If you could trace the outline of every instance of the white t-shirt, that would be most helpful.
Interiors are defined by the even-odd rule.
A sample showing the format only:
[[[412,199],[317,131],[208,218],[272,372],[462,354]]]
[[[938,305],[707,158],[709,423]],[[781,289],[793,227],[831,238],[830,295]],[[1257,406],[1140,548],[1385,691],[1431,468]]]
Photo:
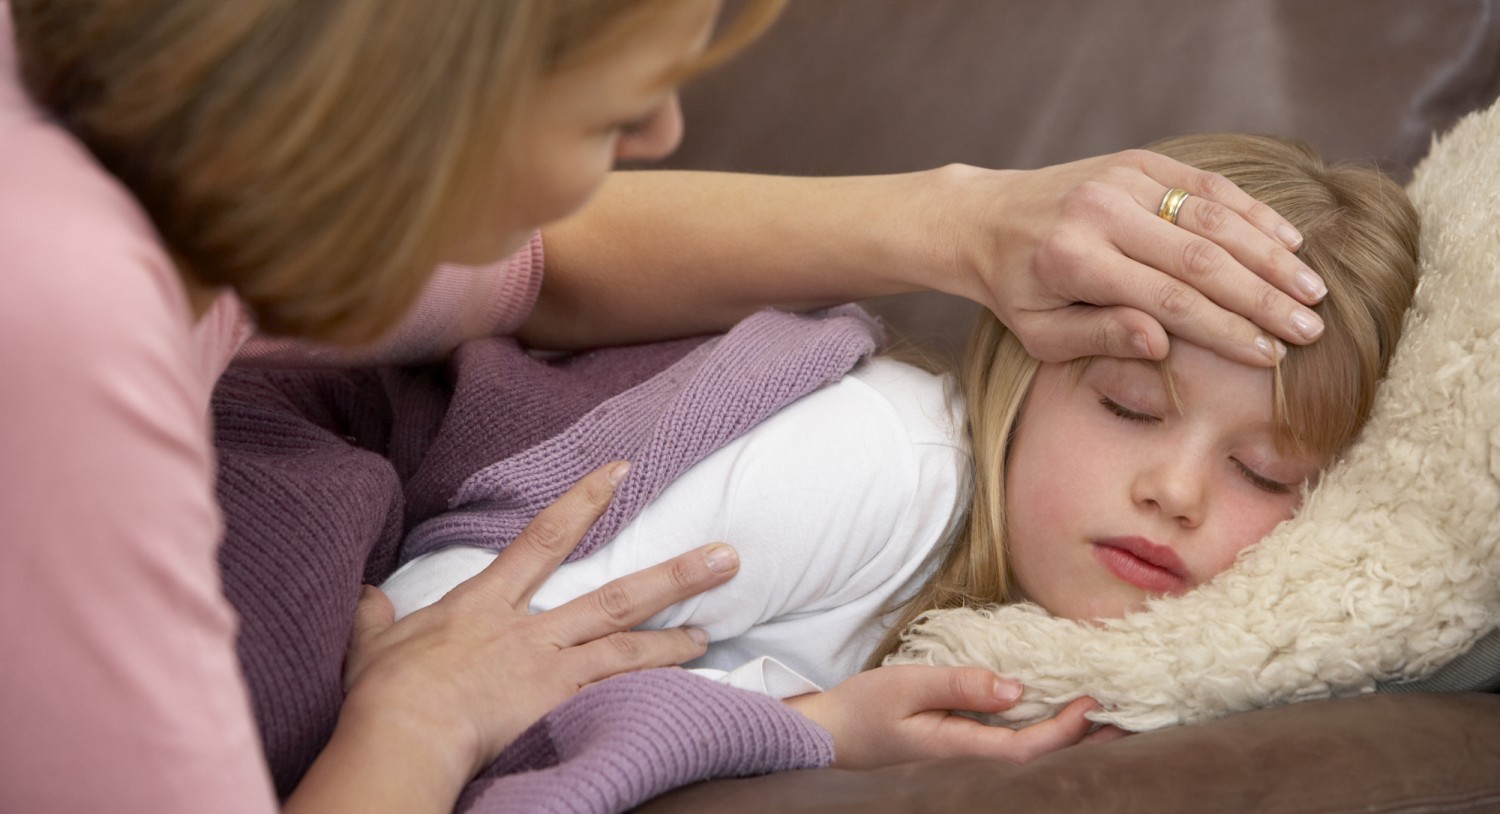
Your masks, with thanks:
[[[944,540],[966,494],[968,454],[960,438],[961,418],[945,399],[944,378],[889,359],[868,360],[841,380],[802,398],[689,469],[607,544],[590,556],[562,566],[534,596],[532,611],[551,609],[610,581],[713,541],[733,544],[742,560],[738,575],[725,585],[668,608],[643,624],[646,629],[698,625],[711,636],[707,654],[687,666],[732,672],[729,682],[781,697],[832,686],[858,671],[890,623],[882,614],[917,587],[932,569],[930,553]],[[494,551],[455,545],[423,556],[405,565],[381,586],[394,603],[398,618],[432,602],[494,560]]]

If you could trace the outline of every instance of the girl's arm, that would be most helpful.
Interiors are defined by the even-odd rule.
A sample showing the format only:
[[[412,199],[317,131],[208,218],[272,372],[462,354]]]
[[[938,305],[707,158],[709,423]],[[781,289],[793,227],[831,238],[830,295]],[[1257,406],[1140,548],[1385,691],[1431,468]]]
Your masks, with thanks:
[[[799,400],[697,464],[659,496],[607,546],[588,557],[566,565],[537,598],[556,603],[605,579],[712,540],[726,541],[738,550],[742,568],[732,584],[682,602],[650,620],[656,626],[694,625],[706,629],[716,644],[708,660],[697,665],[729,670],[761,656],[770,656],[822,686],[831,686],[859,669],[880,632],[874,621],[920,573],[925,560],[960,507],[964,454],[947,417],[942,379],[890,360],[875,358],[841,380]]]
[[[787,703],[834,735],[835,768],[872,769],[903,762],[958,756],[986,756],[1021,763],[1088,739],[1109,740],[1125,734],[1109,728],[1091,736],[1087,714],[1099,706],[1090,698],[1079,698],[1049,720],[1017,730],[987,725],[970,718],[950,714],[955,710],[982,713],[995,713],[1011,707],[1021,696],[1021,686],[981,668],[916,665],[884,666],[856,675],[830,690],[787,699]]]
[[[803,178],[670,171],[616,172],[584,211],[544,230],[548,254],[540,301],[519,334],[536,347],[577,347],[720,330],[759,306],[805,308],[919,289],[933,289],[970,298],[994,310],[1039,359],[1060,359],[1095,353],[1161,358],[1167,352],[1166,330],[1246,363],[1269,364],[1275,351],[1250,318],[1287,342],[1311,341],[1291,328],[1293,312],[1311,313],[1270,284],[1310,304],[1318,279],[1272,235],[1291,226],[1224,180],[1142,150],[1031,171],[991,171],[958,165],[908,174],[837,178]],[[1157,206],[1169,186],[1193,191],[1174,227],[1156,216]],[[1118,307],[1079,309],[1077,302]]]
[[[762,656],[770,656],[821,686],[830,687],[858,670],[880,633],[873,621],[915,577],[960,507],[964,454],[947,417],[941,379],[890,360],[876,359],[853,375],[804,397],[692,467],[651,502],[612,541],[589,556],[561,566],[533,598],[538,608],[556,607],[616,577],[714,541],[729,542],[739,554],[740,569],[732,584],[690,598],[657,614],[647,624],[664,628],[689,625],[706,629],[716,644],[708,660],[697,665],[729,670]],[[427,604],[493,561],[493,553],[455,546],[425,555],[402,568],[382,586],[402,614]]]

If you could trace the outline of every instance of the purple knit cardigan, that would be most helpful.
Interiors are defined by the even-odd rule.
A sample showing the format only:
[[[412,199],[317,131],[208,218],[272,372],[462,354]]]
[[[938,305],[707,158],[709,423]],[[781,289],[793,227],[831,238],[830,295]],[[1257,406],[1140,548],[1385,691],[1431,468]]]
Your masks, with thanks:
[[[330,736],[342,698],[341,665],[359,585],[384,580],[402,560],[455,541],[503,548],[533,515],[584,474],[608,460],[629,459],[634,466],[610,508],[572,556],[585,556],[607,541],[685,469],[794,400],[842,376],[877,345],[880,329],[857,308],[804,317],[762,311],[723,336],[604,350],[550,361],[533,358],[507,339],[486,339],[462,346],[447,366],[353,371],[232,369],[221,381],[213,399],[226,534],[220,557],[226,594],[241,615],[239,650],[266,752],[280,795],[290,792]],[[464,791],[458,811],[621,811],[677,786],[703,779],[827,765],[833,759],[830,735],[777,701],[708,681],[680,669],[659,669],[619,676],[588,688],[538,721]]]

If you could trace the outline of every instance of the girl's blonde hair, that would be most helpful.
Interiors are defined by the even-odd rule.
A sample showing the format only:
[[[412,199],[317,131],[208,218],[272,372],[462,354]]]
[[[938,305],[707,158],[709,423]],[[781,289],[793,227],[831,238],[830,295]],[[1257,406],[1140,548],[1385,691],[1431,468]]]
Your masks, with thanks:
[[[676,7],[710,0],[395,0],[12,0],[23,75],[34,98],[52,111],[141,202],[187,275],[204,285],[233,287],[264,331],[344,342],[368,341],[394,326],[418,294],[493,174],[508,128],[523,115],[528,94],[546,74],[617,49]],[[746,44],[770,24],[785,0],[751,0],[687,72],[706,68]]]
[[[1321,338],[1309,346],[1292,347],[1275,371],[1275,418],[1279,448],[1329,461],[1352,441],[1368,418],[1377,386],[1394,351],[1416,284],[1419,218],[1401,188],[1376,170],[1354,165],[1328,165],[1306,144],[1268,136],[1236,134],[1207,134],[1172,138],[1147,148],[1225,177],[1290,221],[1305,237],[1298,256],[1321,276],[1329,289],[1325,300],[1315,308],[1327,326]],[[898,646],[900,633],[928,609],[1005,603],[1017,595],[1006,560],[1005,490],[1007,455],[1024,399],[1039,364],[992,314],[985,312],[971,336],[956,378],[965,406],[965,436],[970,446],[972,499],[932,577],[893,613],[896,621],[867,664],[873,667]]]

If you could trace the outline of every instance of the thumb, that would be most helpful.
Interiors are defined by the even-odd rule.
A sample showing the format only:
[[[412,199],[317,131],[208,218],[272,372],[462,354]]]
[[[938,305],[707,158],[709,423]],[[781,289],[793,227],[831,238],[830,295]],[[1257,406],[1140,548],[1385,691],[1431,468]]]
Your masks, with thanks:
[[[394,608],[388,597],[382,591],[366,583],[362,588],[355,608],[345,669],[346,685],[361,671],[363,661],[375,638],[394,623]]]
[[[999,676],[985,669],[974,667],[927,667],[927,672],[913,688],[909,698],[913,706],[921,710],[946,709],[985,713],[1002,711],[1014,705],[1021,698],[1022,688],[1019,682]]]
[[[1102,307],[1080,304],[1062,307],[1032,314],[1024,333],[1017,332],[1029,354],[1042,361],[1060,362],[1087,356],[1102,356],[1159,360],[1166,357],[1169,339],[1161,325],[1144,312],[1124,306]]]

